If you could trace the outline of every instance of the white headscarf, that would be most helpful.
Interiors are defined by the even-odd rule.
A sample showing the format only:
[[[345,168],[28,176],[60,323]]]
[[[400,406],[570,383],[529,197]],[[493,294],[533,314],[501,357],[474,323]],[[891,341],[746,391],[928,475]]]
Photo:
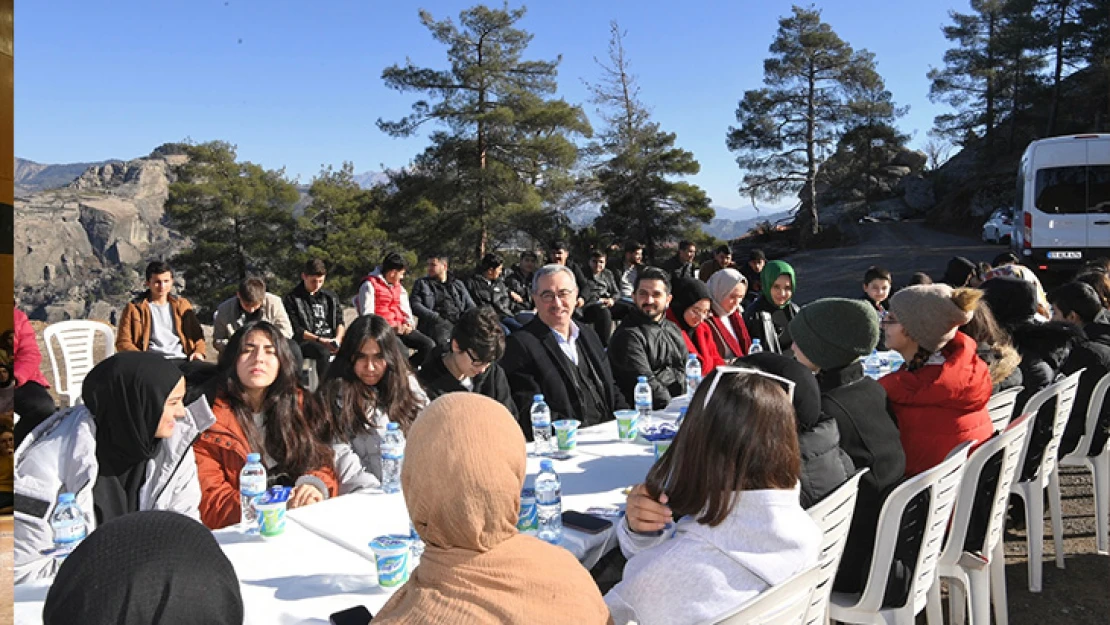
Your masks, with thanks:
[[[725,317],[731,314],[735,310],[726,310],[720,305],[724,299],[735,287],[738,283],[742,282],[747,286],[747,279],[737,270],[733,268],[727,268],[719,270],[713,274],[707,282],[707,286],[712,296],[711,305],[714,313],[719,317]]]

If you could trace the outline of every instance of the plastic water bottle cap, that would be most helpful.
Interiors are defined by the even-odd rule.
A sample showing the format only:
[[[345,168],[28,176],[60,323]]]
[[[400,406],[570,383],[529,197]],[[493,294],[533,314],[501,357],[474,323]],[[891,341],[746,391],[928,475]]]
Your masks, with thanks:
[[[542,459],[540,465],[541,471],[553,471],[553,462],[549,459]]]
[[[756,338],[752,339],[752,344],[755,345],[756,345],[761,343],[760,339]],[[693,354],[690,355],[693,356]]]
[[[75,501],[75,493],[61,493],[58,498],[58,503],[71,503]]]
[[[260,462],[261,458],[260,453],[249,453],[247,457],[247,463],[256,463]]]
[[[540,402],[544,400],[544,395],[542,394],[538,394],[534,395],[533,400],[535,402]]]
[[[638,376],[637,381],[638,383],[642,383],[647,382],[647,377],[645,376]]]
[[[688,360],[694,360],[698,358],[699,357],[695,354],[688,354]],[[758,341],[758,339],[755,340]]]
[[[395,431],[399,429],[399,424],[395,422],[391,422],[387,424],[387,430],[390,431]]]

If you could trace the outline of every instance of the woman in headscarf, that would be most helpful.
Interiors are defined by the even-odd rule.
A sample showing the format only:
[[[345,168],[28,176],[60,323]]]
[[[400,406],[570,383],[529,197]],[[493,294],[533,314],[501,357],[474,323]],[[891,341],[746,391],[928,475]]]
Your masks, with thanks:
[[[775,353],[787,353],[792,344],[788,329],[789,324],[800,308],[792,301],[796,287],[796,277],[793,269],[787,262],[777,260],[768,262],[760,274],[761,282],[761,294],[748,308],[743,316],[752,339],[759,339],[764,351]]]
[[[242,625],[244,616],[239,581],[231,564],[210,532],[199,522],[178,514],[162,511],[149,511],[129,514],[109,522],[81,543],[65,560],[47,595],[42,617],[44,625],[70,625],[78,622],[87,625]]]
[[[169,510],[197,518],[201,496],[191,442],[216,421],[204,401],[184,409],[185,381],[179,369],[160,355],[147,352],[122,352],[106,359],[93,368],[83,382],[82,404],[54,414],[30,433],[16,453],[15,582],[54,576],[59,560],[42,552],[54,545],[49,521],[59,493],[72,492],[87,519],[89,530],[116,517],[142,510]]]
[[[235,333],[220,356],[217,395],[212,409],[217,422],[195,442],[198,475],[203,495],[200,508],[201,520],[212,530],[239,523],[241,512],[239,476],[250,452],[260,452],[269,483],[293,487],[288,506],[294,508],[318,502],[336,494],[338,489],[331,447],[325,443],[326,417],[313,396],[302,390],[289,343],[275,326],[265,321],[251,321]]]
[[[751,339],[742,315],[741,304],[748,290],[747,278],[735,269],[728,268],[715,272],[706,284],[712,297],[711,303],[712,314],[709,320],[709,326],[713,333],[715,344],[721,357],[726,361],[746,355],[750,347]]]
[[[410,429],[402,475],[403,495],[414,526],[426,546],[417,569],[374,618],[375,625],[414,623],[573,623],[587,625],[606,623],[610,615],[590,575],[567,550],[518,532],[516,526],[527,465],[524,435],[506,409],[496,401],[475,393],[451,393],[434,400]]]
[[[712,299],[707,286],[699,280],[692,278],[678,278],[672,286],[673,297],[665,317],[676,324],[682,331],[688,352],[698,356],[704,376],[717,367],[726,364],[716,347],[710,324],[706,322],[711,314]]]

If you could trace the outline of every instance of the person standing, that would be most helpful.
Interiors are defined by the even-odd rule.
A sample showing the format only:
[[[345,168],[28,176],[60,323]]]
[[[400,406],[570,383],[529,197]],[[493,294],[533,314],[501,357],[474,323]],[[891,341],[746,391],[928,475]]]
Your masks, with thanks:
[[[314,361],[318,378],[324,379],[332,355],[338,351],[345,329],[339,300],[333,292],[323,289],[327,271],[324,261],[318,258],[307,261],[302,271],[300,283],[282,299],[293,328],[293,339],[299,343],[303,356]]]

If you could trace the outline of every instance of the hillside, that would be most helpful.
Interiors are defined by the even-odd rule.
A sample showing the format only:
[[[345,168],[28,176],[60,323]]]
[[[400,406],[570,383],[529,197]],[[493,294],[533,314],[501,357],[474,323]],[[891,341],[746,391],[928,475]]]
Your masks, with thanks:
[[[55,164],[42,164],[17,157],[15,161],[14,180],[16,196],[24,197],[36,192],[64,187],[71,183],[88,169],[110,163],[121,163],[116,158],[103,161],[83,163]]]

